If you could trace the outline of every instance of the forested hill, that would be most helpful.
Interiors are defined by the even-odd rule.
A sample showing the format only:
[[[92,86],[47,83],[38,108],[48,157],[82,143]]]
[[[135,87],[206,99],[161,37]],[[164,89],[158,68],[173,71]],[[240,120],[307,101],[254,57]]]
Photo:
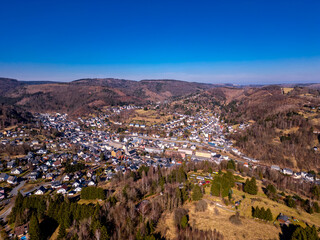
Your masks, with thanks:
[[[241,89],[229,89],[224,92],[221,103],[221,119],[229,125],[234,126],[236,130],[239,124],[249,124],[244,130],[239,129],[230,135],[235,141],[236,146],[248,155],[254,158],[273,164],[278,164],[284,167],[298,168],[301,169],[318,168],[320,165],[320,153],[316,150],[320,147],[319,143],[320,121],[320,96],[319,91],[311,88],[298,87],[292,88],[283,88],[279,86],[266,86],[268,87]]]
[[[82,79],[71,82],[62,83],[52,82],[28,82],[2,78],[0,81],[0,97],[3,102],[17,105],[28,111],[35,112],[47,112],[51,111],[64,112],[75,115],[79,115],[88,113],[94,109],[102,107],[106,105],[131,104],[144,104],[150,102],[159,102],[167,100],[171,98],[203,91],[215,87],[215,85],[210,84],[196,83],[173,80],[149,80],[135,81],[109,78],[105,79]]]
[[[24,124],[32,122],[32,118],[33,118],[31,113],[13,107],[8,105],[0,104],[0,129],[3,129],[7,127],[22,123]]]

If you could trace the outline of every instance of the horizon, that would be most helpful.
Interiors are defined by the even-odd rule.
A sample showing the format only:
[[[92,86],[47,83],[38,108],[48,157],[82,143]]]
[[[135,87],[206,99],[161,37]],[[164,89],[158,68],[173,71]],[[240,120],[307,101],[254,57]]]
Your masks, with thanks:
[[[109,75],[113,78],[137,80],[146,79],[178,79],[183,81],[219,84],[225,83],[245,85],[256,84],[277,84],[320,83],[320,17],[318,13],[320,9],[320,2],[312,1],[289,1],[247,2],[230,1],[226,3],[213,3],[207,0],[200,4],[193,1],[164,1],[160,2],[140,1],[124,1],[114,2],[97,1],[93,4],[83,1],[75,1],[48,3],[36,0],[27,2],[12,1],[3,3],[4,12],[0,17],[0,25],[3,36],[0,40],[0,75],[8,78],[21,79],[25,81],[49,81],[68,82],[83,78],[104,78]]]

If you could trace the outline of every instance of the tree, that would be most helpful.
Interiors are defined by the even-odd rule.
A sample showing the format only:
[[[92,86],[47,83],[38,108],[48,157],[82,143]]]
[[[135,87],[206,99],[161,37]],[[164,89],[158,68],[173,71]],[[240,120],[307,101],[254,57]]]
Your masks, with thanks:
[[[202,199],[203,195],[201,189],[198,185],[194,185],[193,189],[192,198],[193,201],[197,201]]]
[[[103,240],[108,240],[109,238],[108,231],[107,233],[107,228],[104,226],[102,226],[100,234],[100,239]]]
[[[288,207],[295,208],[296,207],[296,203],[291,196],[287,196],[285,200],[286,203]]]
[[[307,226],[306,228],[301,227],[303,226],[298,226],[292,234],[291,239],[292,240],[318,240],[319,238],[315,226],[309,227],[311,226]]]
[[[320,187],[316,185],[312,187],[311,191],[312,197],[316,199],[320,199]]]
[[[227,165],[227,169],[230,169],[235,170],[236,169],[236,165],[234,161],[234,159],[233,161],[232,159],[228,161]]]
[[[181,220],[180,226],[184,229],[188,226],[188,219],[187,215],[184,215]]]
[[[266,220],[268,221],[272,221],[273,220],[273,216],[271,211],[269,207],[266,212]]]
[[[252,195],[256,195],[258,191],[258,188],[256,184],[256,179],[253,177],[252,176],[251,180],[247,179],[244,186],[244,192],[248,193]]]
[[[30,239],[33,240],[39,240],[41,239],[41,235],[40,230],[39,222],[36,215],[34,214],[33,214],[30,221],[29,227],[29,231]]]
[[[231,189],[234,185],[234,177],[232,173],[228,171],[228,172],[224,174],[221,176],[219,175],[215,177],[212,183],[211,190],[211,194],[215,196],[218,196],[225,197],[229,195]]]

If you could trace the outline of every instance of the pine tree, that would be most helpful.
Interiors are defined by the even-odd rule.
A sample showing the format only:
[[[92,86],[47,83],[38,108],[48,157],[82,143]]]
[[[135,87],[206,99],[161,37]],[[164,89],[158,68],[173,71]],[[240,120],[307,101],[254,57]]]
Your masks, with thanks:
[[[107,228],[104,226],[103,225],[101,229],[100,240],[108,240],[109,238],[109,236],[107,232]]]
[[[269,207],[266,212],[266,220],[268,221],[272,221],[273,220],[273,216],[271,211]]]
[[[181,222],[180,225],[182,228],[186,228],[188,225],[188,219],[187,215],[185,215],[181,218]]]
[[[40,230],[39,222],[36,215],[34,214],[33,214],[30,221],[29,227],[29,231],[30,239],[33,240],[39,240],[41,239],[41,235]]]
[[[253,176],[251,180],[247,179],[244,186],[244,192],[246,192],[253,195],[256,195],[258,191],[258,188],[256,184],[256,180]]]
[[[194,185],[193,189],[192,198],[193,201],[197,201],[202,199],[203,195],[201,189],[198,185]]]
[[[264,207],[262,207],[260,213],[260,219],[266,220],[267,216],[266,215],[266,211]]]

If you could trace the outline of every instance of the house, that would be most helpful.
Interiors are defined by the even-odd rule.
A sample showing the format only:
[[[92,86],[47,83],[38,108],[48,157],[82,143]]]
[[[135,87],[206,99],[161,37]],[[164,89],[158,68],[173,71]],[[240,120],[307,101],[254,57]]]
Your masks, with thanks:
[[[7,163],[7,168],[11,169],[16,166],[15,161],[16,160],[13,160]]]
[[[37,180],[35,179],[39,178],[40,174],[38,171],[35,171],[31,172],[28,176],[28,178],[31,180]]]
[[[282,172],[284,173],[282,174],[289,175],[293,175],[293,171],[292,170],[288,168],[284,168]]]
[[[272,165],[271,168],[273,170],[277,171],[281,171],[281,168],[280,167],[276,165]]]
[[[281,213],[280,213],[277,219],[278,220],[280,224],[284,224],[289,225],[290,223],[289,217]]]
[[[52,188],[57,189],[61,188],[62,187],[61,183],[57,181],[58,182],[53,182],[51,185]]]
[[[0,181],[7,181],[8,177],[9,177],[9,175],[5,173],[0,173]]]
[[[302,178],[302,174],[299,172],[297,173],[296,171],[293,176],[294,179],[301,179]]]
[[[77,193],[74,191],[69,191],[68,194],[70,196],[72,196]]]
[[[77,192],[81,192],[82,189],[83,188],[79,186],[75,188],[74,191]]]
[[[62,187],[57,190],[57,194],[66,194],[67,192],[67,187],[68,186],[64,185]]]
[[[54,165],[52,166],[56,168],[61,167],[62,163],[61,165],[61,161],[56,161],[51,165]]]
[[[70,181],[71,177],[70,175],[66,174],[63,178],[63,180],[64,182],[69,181]]]
[[[43,195],[46,191],[46,189],[42,186],[33,194],[38,195]]]
[[[95,182],[91,180],[88,184],[88,186],[95,186]]]
[[[314,177],[316,176],[312,175],[314,174],[308,173],[305,177],[306,180],[312,182],[314,181]]]
[[[46,179],[51,180],[54,178],[54,174],[52,173],[47,173],[45,177]]]
[[[94,170],[90,169],[90,171],[89,169],[86,176],[89,178],[91,178],[94,174]]]
[[[17,169],[12,169],[11,172],[11,174],[18,175],[22,173],[23,172],[21,168],[15,168]]]
[[[72,185],[72,187],[77,188],[79,185],[80,187],[80,185],[79,181],[75,181]]]
[[[209,152],[200,151],[196,151],[195,154],[197,157],[210,158],[211,158],[211,153]]]
[[[8,183],[11,184],[16,184],[17,183],[17,179],[16,176],[9,176],[7,180]]]

